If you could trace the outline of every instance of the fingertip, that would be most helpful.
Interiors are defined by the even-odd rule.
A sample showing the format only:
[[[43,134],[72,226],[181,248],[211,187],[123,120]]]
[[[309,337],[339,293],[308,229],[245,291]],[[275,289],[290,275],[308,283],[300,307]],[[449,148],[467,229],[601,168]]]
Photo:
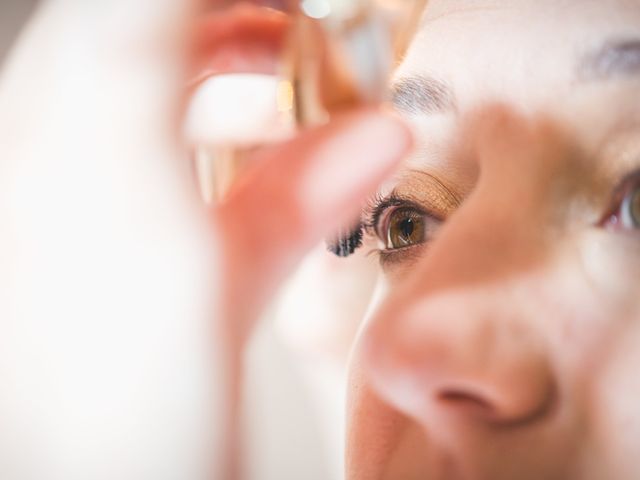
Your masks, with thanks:
[[[378,186],[394,171],[409,152],[413,144],[411,131],[398,117],[372,109],[367,109],[343,115],[332,123],[330,136],[319,143],[302,176],[298,189],[301,206],[309,217],[319,222],[330,223],[347,220],[349,213],[353,215],[366,196],[372,194]]]
[[[341,127],[340,122],[347,124],[351,124],[351,128],[360,128],[371,141],[377,144],[386,141],[389,153],[391,153],[395,150],[400,154],[408,152],[413,146],[413,137],[412,130],[403,118],[395,112],[372,107],[366,107],[342,114],[331,122],[338,127]],[[380,153],[386,153],[386,150]]]

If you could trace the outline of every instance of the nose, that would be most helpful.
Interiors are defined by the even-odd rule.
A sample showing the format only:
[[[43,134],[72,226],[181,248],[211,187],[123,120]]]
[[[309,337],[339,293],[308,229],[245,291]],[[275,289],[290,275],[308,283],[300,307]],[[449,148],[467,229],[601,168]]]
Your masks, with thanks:
[[[532,420],[548,411],[553,400],[554,384],[544,340],[528,323],[526,318],[517,318],[509,311],[507,295],[497,287],[493,292],[473,287],[435,293],[416,302],[406,302],[400,297],[388,303],[371,325],[366,335],[365,352],[374,386],[383,397],[400,410],[424,424],[428,424],[448,418],[452,420],[473,419],[499,424],[519,424]]]

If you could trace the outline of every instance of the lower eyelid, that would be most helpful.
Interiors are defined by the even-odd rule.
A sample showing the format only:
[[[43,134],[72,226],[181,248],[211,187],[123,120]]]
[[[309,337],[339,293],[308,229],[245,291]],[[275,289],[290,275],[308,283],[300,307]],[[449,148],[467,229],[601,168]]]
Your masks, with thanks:
[[[430,240],[422,243],[394,249],[380,249],[374,252],[379,255],[379,263],[383,269],[391,268],[401,264],[406,264],[413,260],[419,259],[422,255],[425,249],[429,247]]]

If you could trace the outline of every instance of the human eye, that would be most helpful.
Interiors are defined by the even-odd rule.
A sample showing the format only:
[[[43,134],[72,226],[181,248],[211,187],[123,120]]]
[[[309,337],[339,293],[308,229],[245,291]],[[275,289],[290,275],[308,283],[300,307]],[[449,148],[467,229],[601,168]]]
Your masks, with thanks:
[[[368,229],[376,236],[381,247],[378,251],[382,264],[392,261],[400,260],[432,240],[441,226],[443,221],[424,207],[412,201],[392,194],[384,199],[378,199],[372,210]]]
[[[602,225],[606,228],[613,231],[632,231],[640,229],[640,171],[636,171],[624,179],[616,190],[612,204],[602,222]]]
[[[379,194],[369,199],[362,211],[358,223],[349,229],[343,229],[332,239],[328,240],[328,250],[341,257],[346,257],[352,254],[363,245],[371,246],[377,244],[370,252],[378,256],[383,267],[390,263],[407,263],[416,258],[427,244],[433,240],[444,221],[461,204],[461,196],[433,174],[420,170],[411,170],[400,176],[394,189],[389,194]]]
[[[404,248],[413,245],[421,244],[425,241],[427,220],[422,212],[410,207],[402,207],[393,210],[388,216],[388,220],[387,224],[383,229],[383,237],[386,249],[393,249]]]

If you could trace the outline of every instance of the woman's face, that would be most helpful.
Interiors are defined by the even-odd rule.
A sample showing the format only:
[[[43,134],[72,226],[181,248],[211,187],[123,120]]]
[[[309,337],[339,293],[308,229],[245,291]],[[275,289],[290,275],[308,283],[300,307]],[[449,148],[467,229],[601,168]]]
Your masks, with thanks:
[[[640,288],[640,2],[631,0],[431,0],[417,36],[394,80],[394,104],[416,129],[416,153],[363,216],[370,235],[378,237],[386,292],[362,331],[354,351],[350,384],[347,477],[364,479],[627,479],[640,477]]]

